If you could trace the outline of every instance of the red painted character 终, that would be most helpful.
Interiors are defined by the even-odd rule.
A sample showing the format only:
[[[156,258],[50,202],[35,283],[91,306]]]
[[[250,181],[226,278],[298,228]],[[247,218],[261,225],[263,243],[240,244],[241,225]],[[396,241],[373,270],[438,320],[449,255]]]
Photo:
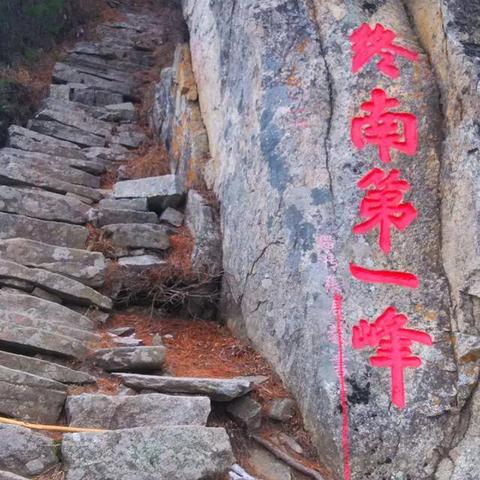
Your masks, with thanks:
[[[380,159],[386,163],[391,161],[390,149],[395,149],[411,156],[416,153],[418,141],[417,134],[417,124],[415,115],[410,113],[390,111],[390,109],[400,106],[400,102],[395,98],[389,98],[383,89],[374,89],[371,93],[371,100],[361,104],[361,109],[369,113],[363,116],[353,118],[351,126],[351,136],[353,143],[357,148],[362,149],[368,144],[372,144],[378,147]]]
[[[400,172],[397,170],[391,170],[387,173],[378,168],[374,168],[363,177],[358,183],[359,188],[367,191],[360,205],[360,215],[368,220],[353,227],[353,232],[357,234],[364,234],[379,226],[379,246],[384,252],[389,253],[391,249],[391,230],[392,226],[401,231],[405,230],[415,218],[417,214],[416,210],[411,203],[403,202],[403,196],[410,189],[410,185],[406,180],[400,179]]]
[[[353,348],[358,349],[368,346],[377,348],[376,355],[370,358],[371,365],[375,367],[385,367],[391,369],[391,390],[392,402],[399,408],[404,408],[405,404],[404,368],[418,368],[422,363],[419,357],[412,355],[411,346],[414,341],[428,346],[432,346],[432,339],[426,332],[404,328],[409,319],[403,314],[397,312],[396,308],[389,306],[386,311],[371,324],[362,319],[359,324],[353,327],[352,344]]]
[[[395,64],[395,54],[415,62],[418,58],[418,54],[413,51],[392,43],[396,36],[395,32],[386,28],[382,25],[378,24],[373,28],[364,23],[353,32],[350,37],[353,52],[352,65],[352,71],[355,73],[362,69],[370,60],[373,57],[377,55],[381,57],[375,66],[383,73],[392,78],[398,78],[400,72],[398,68]]]

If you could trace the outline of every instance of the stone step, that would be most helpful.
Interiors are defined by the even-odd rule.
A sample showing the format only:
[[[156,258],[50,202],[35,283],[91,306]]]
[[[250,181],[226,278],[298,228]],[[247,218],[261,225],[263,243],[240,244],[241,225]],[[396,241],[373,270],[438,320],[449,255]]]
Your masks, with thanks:
[[[20,314],[25,314],[37,319],[50,319],[53,321],[85,330],[92,330],[95,324],[88,318],[73,310],[55,303],[26,294],[16,293],[9,293],[1,289],[0,292],[0,310],[7,310],[16,312]]]
[[[9,323],[0,323],[0,348],[14,353],[27,354],[34,354],[41,353],[70,359],[83,360],[90,352],[83,342],[77,340],[69,336],[46,332],[41,329],[16,325]]]
[[[118,264],[125,267],[132,268],[140,269],[147,268],[154,266],[162,265],[167,263],[167,261],[163,260],[159,257],[155,255],[148,255],[142,255],[123,257],[118,259]]]
[[[153,224],[158,223],[158,216],[153,212],[146,212],[137,210],[115,209],[101,208],[95,211],[93,222],[95,226],[100,227],[113,224]]]
[[[113,196],[118,199],[131,198],[147,198],[149,205],[152,210],[162,211],[168,207],[177,207],[181,204],[185,197],[185,189],[179,177],[174,174],[139,179],[122,181],[115,184],[113,190]]]
[[[92,376],[84,372],[71,369],[62,365],[32,357],[6,352],[0,350],[0,366],[21,371],[27,373],[45,378],[64,384],[74,384],[79,385],[96,383],[96,379]]]
[[[82,83],[89,86],[115,93],[121,94],[127,100],[133,99],[132,91],[132,86],[126,82],[113,79],[109,79],[96,75],[94,69],[78,68],[62,63],[56,63],[53,74],[53,81],[56,83]],[[112,72],[111,76],[114,76]]]
[[[115,59],[107,60],[97,56],[88,55],[81,53],[71,52],[66,58],[64,63],[68,63],[68,65],[79,68],[84,67],[100,71],[103,69],[125,72],[137,73],[139,68],[138,64],[130,62]]]
[[[106,145],[106,141],[104,137],[85,132],[77,128],[62,124],[55,121],[34,119],[29,121],[28,126],[29,128],[42,134],[52,136],[59,139],[72,142],[82,147],[102,147]]]
[[[119,145],[124,146],[130,148],[137,148],[141,145],[147,140],[147,136],[142,128],[136,125],[124,124],[118,126],[115,131],[110,140],[113,145]]]
[[[124,100],[124,96],[120,94],[111,92],[82,84],[76,83],[69,83],[58,85],[52,84],[50,87],[50,97],[58,99],[69,100],[83,105],[100,107],[108,105],[122,103]]]
[[[77,168],[73,168],[66,164],[65,160],[44,153],[28,152],[22,150],[11,148],[4,148],[0,150],[0,160],[7,162],[13,162],[37,169],[47,175],[54,177],[61,181],[92,188],[97,188],[100,184],[100,179],[96,176],[88,173]],[[88,163],[88,161],[81,161],[73,159],[72,162],[77,162]]]
[[[58,246],[63,246],[71,248],[84,248],[88,236],[88,232],[87,228],[77,225],[59,222],[36,219],[25,216],[0,212],[0,239],[22,238],[52,243]]]
[[[103,285],[107,267],[104,255],[99,252],[92,252],[84,250],[50,245],[42,242],[20,238],[11,238],[13,239],[0,240],[0,257],[30,267],[40,268],[69,277],[91,287],[99,287]]]
[[[41,474],[56,465],[58,462],[54,440],[44,435],[19,426],[0,424],[0,469],[15,473],[0,473],[0,479],[11,480],[17,480],[23,478],[16,475],[24,475],[29,477]]]
[[[111,372],[119,372],[123,371],[138,372],[142,372],[161,371],[164,367],[166,351],[165,347],[159,346],[135,346],[131,347],[109,348],[97,350],[94,355],[94,361],[96,365],[105,370]]]
[[[126,210],[148,211],[147,198],[130,198],[124,199],[104,198],[99,203],[99,209]]]
[[[240,378],[226,379],[182,377],[173,377],[124,373],[116,373],[115,376],[121,379],[123,384],[135,390],[152,390],[162,393],[204,395],[209,397],[213,400],[222,402],[229,401],[246,394],[251,391],[254,385],[250,380]]]
[[[9,310],[0,310],[0,329],[8,330],[9,326],[14,325],[24,327],[30,327],[41,330],[47,333],[51,333],[73,338],[86,344],[101,341],[101,336],[92,332],[92,331],[74,328],[61,322],[56,322],[49,319],[41,319],[29,316],[28,314],[20,314],[17,312]]]
[[[93,305],[108,311],[112,309],[112,301],[91,288],[77,281],[65,276],[37,268],[31,268],[9,261],[0,259],[0,278],[8,278],[26,281],[55,294],[61,298],[80,305],[84,305],[88,306]]]
[[[122,247],[138,249],[147,248],[159,250],[165,250],[170,247],[169,232],[168,228],[164,225],[150,224],[112,224],[102,227],[102,230],[110,237],[112,242],[115,247]]]
[[[69,55],[61,62],[59,62],[55,65],[53,77],[55,81],[60,81],[60,83],[77,82],[88,84],[88,82],[81,82],[80,80],[84,74],[95,77],[102,80],[107,80],[119,85],[122,90],[116,91],[125,95],[129,94],[133,84],[132,74],[109,66],[109,65],[102,65],[98,63],[94,64],[91,62],[78,62],[78,57]]]
[[[69,396],[66,403],[66,414],[69,425],[74,427],[95,428],[112,430],[137,427],[156,426],[192,425],[205,426],[211,410],[209,397],[176,396],[159,394],[148,394],[128,396],[114,396],[90,394],[83,394],[78,396]]]
[[[41,120],[46,120],[55,121],[64,125],[77,128],[82,131],[106,138],[112,134],[113,127],[112,124],[105,122],[96,118],[86,111],[87,109],[80,106],[75,107],[75,103],[71,102],[67,104],[63,102],[51,101],[46,100],[46,107],[38,112],[35,118]]]
[[[51,380],[24,372],[0,366],[0,414],[4,416],[8,416],[26,421],[38,423],[49,423],[54,424],[59,418],[65,403],[66,397],[66,389],[65,385]]]
[[[85,224],[88,218],[87,214],[90,210],[90,206],[76,199],[60,194],[25,188],[19,188],[4,186],[0,185],[0,211],[7,213],[13,213],[43,220],[47,220],[78,224]]]
[[[27,151],[44,153],[65,158],[71,158],[83,160],[85,157],[81,151],[79,146],[73,143],[64,141],[15,125],[11,125],[8,130],[8,146]]]
[[[114,479],[119,480],[200,480],[210,478],[224,478],[229,467],[235,462],[227,432],[222,428],[210,428],[199,426],[180,426],[176,427],[146,427],[109,431],[97,434],[85,433],[65,434],[62,444],[62,456],[66,473],[66,480],[79,480],[83,479],[96,480]]]
[[[20,162],[15,159],[10,157],[3,156],[0,150],[0,184],[39,187],[53,192],[62,193],[70,193],[74,194],[97,201],[101,199],[102,195],[98,190],[64,181],[57,177],[54,174],[39,167],[33,167],[24,162]]]

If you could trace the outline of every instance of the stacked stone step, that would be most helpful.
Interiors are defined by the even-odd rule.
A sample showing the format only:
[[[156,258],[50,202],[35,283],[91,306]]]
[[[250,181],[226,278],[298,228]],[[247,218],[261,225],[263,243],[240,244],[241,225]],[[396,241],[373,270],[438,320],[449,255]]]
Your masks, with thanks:
[[[126,14],[125,21],[100,26],[98,42],[80,42],[55,66],[50,94],[27,127],[11,126],[7,148],[0,150],[0,416],[41,424],[59,424],[65,420],[73,427],[105,429],[105,433],[78,433],[63,435],[61,456],[67,480],[116,478],[196,480],[222,476],[235,461],[225,429],[206,427],[213,397],[203,388],[191,395],[152,393],[137,395],[69,395],[68,386],[94,383],[91,363],[108,372],[157,375],[159,379],[164,371],[165,347],[125,347],[95,350],[100,339],[90,310],[108,313],[112,307],[112,300],[95,290],[104,284],[108,261],[103,254],[86,250],[88,231],[85,225],[91,221],[110,237],[124,266],[149,266],[163,262],[162,254],[169,246],[169,234],[183,223],[183,214],[176,210],[185,201],[186,193],[174,175],[118,183],[111,194],[100,189],[101,176],[116,162],[130,159],[131,151],[145,141],[145,132],[138,126],[135,106],[142,81],[137,74],[153,65],[153,38],[159,39],[159,25],[154,16]],[[58,465],[59,457],[52,439],[33,430],[0,422],[0,478],[15,480],[39,475]],[[77,371],[71,364],[82,365]]]

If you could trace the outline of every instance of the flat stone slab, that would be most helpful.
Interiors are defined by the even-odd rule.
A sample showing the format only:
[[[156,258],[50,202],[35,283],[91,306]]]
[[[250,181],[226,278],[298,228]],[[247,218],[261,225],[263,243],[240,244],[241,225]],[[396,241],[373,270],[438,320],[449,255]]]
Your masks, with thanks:
[[[95,351],[94,360],[97,365],[104,370],[113,372],[126,371],[136,372],[157,371],[162,370],[165,361],[166,349],[161,346],[151,347],[142,346],[126,347],[102,349]]]
[[[90,353],[84,343],[69,336],[46,332],[41,329],[13,324],[8,322],[0,322],[0,347],[5,348],[16,353],[22,353],[33,354],[40,353],[67,358],[82,360]]]
[[[98,176],[93,175],[75,166],[78,162],[82,167],[86,165],[95,165],[95,163],[87,160],[83,161],[73,159],[69,161],[62,158],[42,153],[32,152],[27,152],[22,150],[10,148],[4,148],[0,150],[0,158],[6,161],[11,161],[24,166],[36,168],[45,174],[55,178],[60,181],[90,188],[98,188],[100,184],[100,180]],[[72,168],[70,161],[75,165]]]
[[[99,203],[99,208],[102,209],[127,210],[147,211],[148,207],[147,202],[147,198],[136,198],[122,199],[118,199],[104,198]]]
[[[9,261],[0,259],[0,278],[10,278],[27,281],[59,296],[62,298],[81,305],[94,305],[99,307],[104,310],[111,310],[112,306],[112,301],[91,288],[77,281],[59,274],[36,268],[31,268]]]
[[[15,125],[11,125],[8,130],[9,135],[8,142],[8,146],[26,151],[43,153],[65,158],[84,159],[86,158],[81,151],[79,146],[73,143],[64,141]]]
[[[62,124],[55,121],[33,119],[28,122],[29,128],[40,133],[77,144],[81,147],[100,147],[105,146],[106,142],[105,138],[91,133],[86,132],[77,128]]]
[[[0,414],[31,422],[40,423],[54,423],[58,420],[64,405],[66,397],[66,388],[63,384],[41,377],[20,371],[0,366]],[[4,467],[0,463],[0,468]]]
[[[148,394],[129,396],[115,396],[88,394],[81,395],[68,397],[66,404],[66,414],[70,426],[79,426],[89,428],[102,428],[111,430],[147,426],[201,425],[205,426],[211,410],[209,397],[162,395],[164,394]]]
[[[161,214],[160,219],[161,222],[166,222],[174,226],[179,227],[182,225],[184,218],[184,214],[181,212],[177,210],[170,207],[169,207]]]
[[[102,208],[95,213],[95,225],[99,227],[114,224],[153,224],[158,223],[158,216],[153,212],[148,212],[136,210],[118,209],[110,209]]]
[[[178,427],[144,427],[93,434],[77,433],[64,435],[62,446],[62,456],[66,473],[66,480],[104,480],[108,479],[123,480],[201,480],[209,478],[223,478],[231,465],[235,462],[228,436],[224,428],[210,428],[198,426],[180,426]]]
[[[50,468],[58,463],[58,458],[55,452],[55,447],[54,440],[41,434],[19,426],[0,424],[0,469],[9,471],[7,472],[0,472],[0,479],[11,480],[22,479],[15,474],[29,476],[38,475]]]
[[[88,236],[88,229],[82,226],[52,221],[36,219],[21,215],[0,212],[0,239],[22,238],[34,240],[59,246],[74,248],[84,248]]]
[[[115,184],[113,190],[113,194],[115,198],[137,198],[135,197],[147,198],[150,208],[162,211],[168,207],[178,207],[184,198],[185,192],[181,179],[175,174],[166,175],[139,179],[122,181]]]
[[[16,312],[5,310],[0,310],[0,327],[7,330],[11,324],[16,326],[31,327],[41,330],[44,332],[61,335],[75,339],[79,341],[87,343],[98,342],[101,338],[100,336],[88,330],[84,330],[50,320],[40,319]]]
[[[13,473],[8,472],[4,471],[0,471],[0,480],[28,480],[26,477],[20,476]]]
[[[110,236],[113,244],[117,247],[144,248],[148,248],[160,250],[165,250],[169,248],[170,242],[167,228],[163,225],[151,224],[113,224],[102,227],[102,230]]]
[[[168,263],[157,256],[153,255],[139,255],[137,256],[123,257],[118,260],[118,264],[121,266],[133,268],[148,268],[157,265],[167,264]]]
[[[74,102],[67,103],[61,102],[47,102],[48,107],[39,111],[35,117],[40,120],[49,120],[58,122],[98,136],[105,137],[111,135],[113,127],[111,124],[94,117],[86,109],[76,105]]]
[[[136,390],[142,390],[147,389],[163,393],[204,395],[209,397],[215,401],[229,401],[242,396],[251,391],[254,385],[251,381],[239,378],[229,379],[196,378],[190,377],[174,377],[120,373],[114,375],[119,377],[124,385]]]
[[[2,150],[0,150],[0,184],[39,187],[53,192],[62,193],[70,193],[74,194],[97,201],[101,199],[102,195],[99,191],[92,188],[79,185],[62,180],[57,176],[39,167],[33,167],[24,162],[10,156],[6,156],[2,154]]]
[[[10,213],[18,214],[44,220],[57,221],[78,224],[85,224],[87,220],[87,213],[90,207],[86,204],[76,199],[55,193],[29,189],[25,188],[17,188],[0,185],[0,211]]]
[[[94,287],[99,287],[103,285],[105,279],[106,267],[105,257],[102,253],[51,245],[31,240],[20,238],[0,240],[0,257],[4,258],[29,267],[41,268],[49,271],[67,276],[76,280],[86,285]]]
[[[0,289],[0,310],[9,310],[29,315],[34,318],[45,319],[49,319],[61,323],[83,329],[90,330],[94,329],[94,323],[88,318],[73,310],[55,303],[26,294],[5,292],[3,289]]]
[[[0,350],[0,366],[6,367],[49,379],[64,384],[91,384],[96,382],[94,377],[84,372],[75,370],[61,365],[32,357],[5,352]]]

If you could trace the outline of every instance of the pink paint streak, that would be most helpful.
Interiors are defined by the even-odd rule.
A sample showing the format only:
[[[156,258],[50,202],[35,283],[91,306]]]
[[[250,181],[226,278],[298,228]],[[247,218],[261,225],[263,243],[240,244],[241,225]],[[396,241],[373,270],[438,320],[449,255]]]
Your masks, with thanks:
[[[345,383],[344,345],[343,334],[343,297],[339,292],[335,293],[333,298],[334,304],[333,303],[336,324],[338,347],[338,363],[340,390],[340,399],[342,414],[342,444],[344,456],[344,480],[350,480],[351,476],[350,465],[349,427],[348,418],[348,406]]]

